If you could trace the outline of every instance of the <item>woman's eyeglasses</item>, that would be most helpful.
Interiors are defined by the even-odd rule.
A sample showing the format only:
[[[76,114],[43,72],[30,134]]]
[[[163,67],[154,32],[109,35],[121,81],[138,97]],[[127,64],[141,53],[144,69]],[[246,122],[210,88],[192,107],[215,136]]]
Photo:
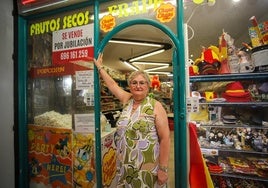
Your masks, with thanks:
[[[140,82],[136,81],[133,81],[129,83],[133,86],[139,86],[137,85],[143,86],[147,84],[147,82],[145,81],[138,81]]]

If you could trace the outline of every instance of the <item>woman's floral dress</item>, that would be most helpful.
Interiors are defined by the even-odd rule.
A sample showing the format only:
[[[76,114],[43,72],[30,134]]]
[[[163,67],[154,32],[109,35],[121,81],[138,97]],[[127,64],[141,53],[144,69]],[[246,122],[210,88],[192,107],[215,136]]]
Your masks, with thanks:
[[[150,97],[146,97],[138,108],[133,112],[132,110],[133,102],[132,98],[124,108],[117,122],[117,131],[115,135],[115,142],[117,149],[117,169],[118,187],[141,188],[150,188],[157,187],[157,175],[159,155],[159,141],[155,124],[154,105],[156,101]]]

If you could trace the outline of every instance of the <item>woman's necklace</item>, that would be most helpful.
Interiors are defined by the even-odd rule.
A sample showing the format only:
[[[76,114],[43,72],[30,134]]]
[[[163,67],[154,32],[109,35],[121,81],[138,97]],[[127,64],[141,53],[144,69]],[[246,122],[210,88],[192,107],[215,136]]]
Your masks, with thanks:
[[[131,113],[135,113],[133,112],[140,106],[141,102],[142,101],[137,101],[133,100],[132,109]]]

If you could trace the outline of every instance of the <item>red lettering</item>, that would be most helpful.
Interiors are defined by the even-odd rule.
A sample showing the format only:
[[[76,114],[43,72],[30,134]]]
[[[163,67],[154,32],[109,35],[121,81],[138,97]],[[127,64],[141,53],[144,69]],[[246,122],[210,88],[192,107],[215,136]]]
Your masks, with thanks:
[[[65,33],[62,33],[62,40],[68,39],[67,38],[67,33],[63,32]]]

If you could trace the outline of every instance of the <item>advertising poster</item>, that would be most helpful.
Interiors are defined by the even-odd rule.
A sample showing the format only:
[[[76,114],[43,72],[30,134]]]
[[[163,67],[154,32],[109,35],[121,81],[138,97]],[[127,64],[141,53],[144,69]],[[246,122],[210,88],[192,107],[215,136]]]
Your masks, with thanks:
[[[29,167],[30,187],[52,187],[65,188],[72,187],[72,130],[70,129],[55,128],[51,127],[33,125],[29,125],[28,132],[28,155]]]
[[[88,61],[94,57],[94,53],[93,28],[93,24],[90,24],[86,25],[55,31],[52,34],[52,64],[55,65],[81,61]]]
[[[75,132],[73,135],[73,183],[74,187],[81,187],[90,188],[95,186],[96,182],[95,168],[94,151],[94,134],[88,134]]]
[[[103,132],[101,137],[102,147],[102,181],[103,187],[116,187],[116,171],[117,173],[116,164],[116,150],[115,146],[114,137],[115,129],[111,129],[113,130],[110,132]]]

